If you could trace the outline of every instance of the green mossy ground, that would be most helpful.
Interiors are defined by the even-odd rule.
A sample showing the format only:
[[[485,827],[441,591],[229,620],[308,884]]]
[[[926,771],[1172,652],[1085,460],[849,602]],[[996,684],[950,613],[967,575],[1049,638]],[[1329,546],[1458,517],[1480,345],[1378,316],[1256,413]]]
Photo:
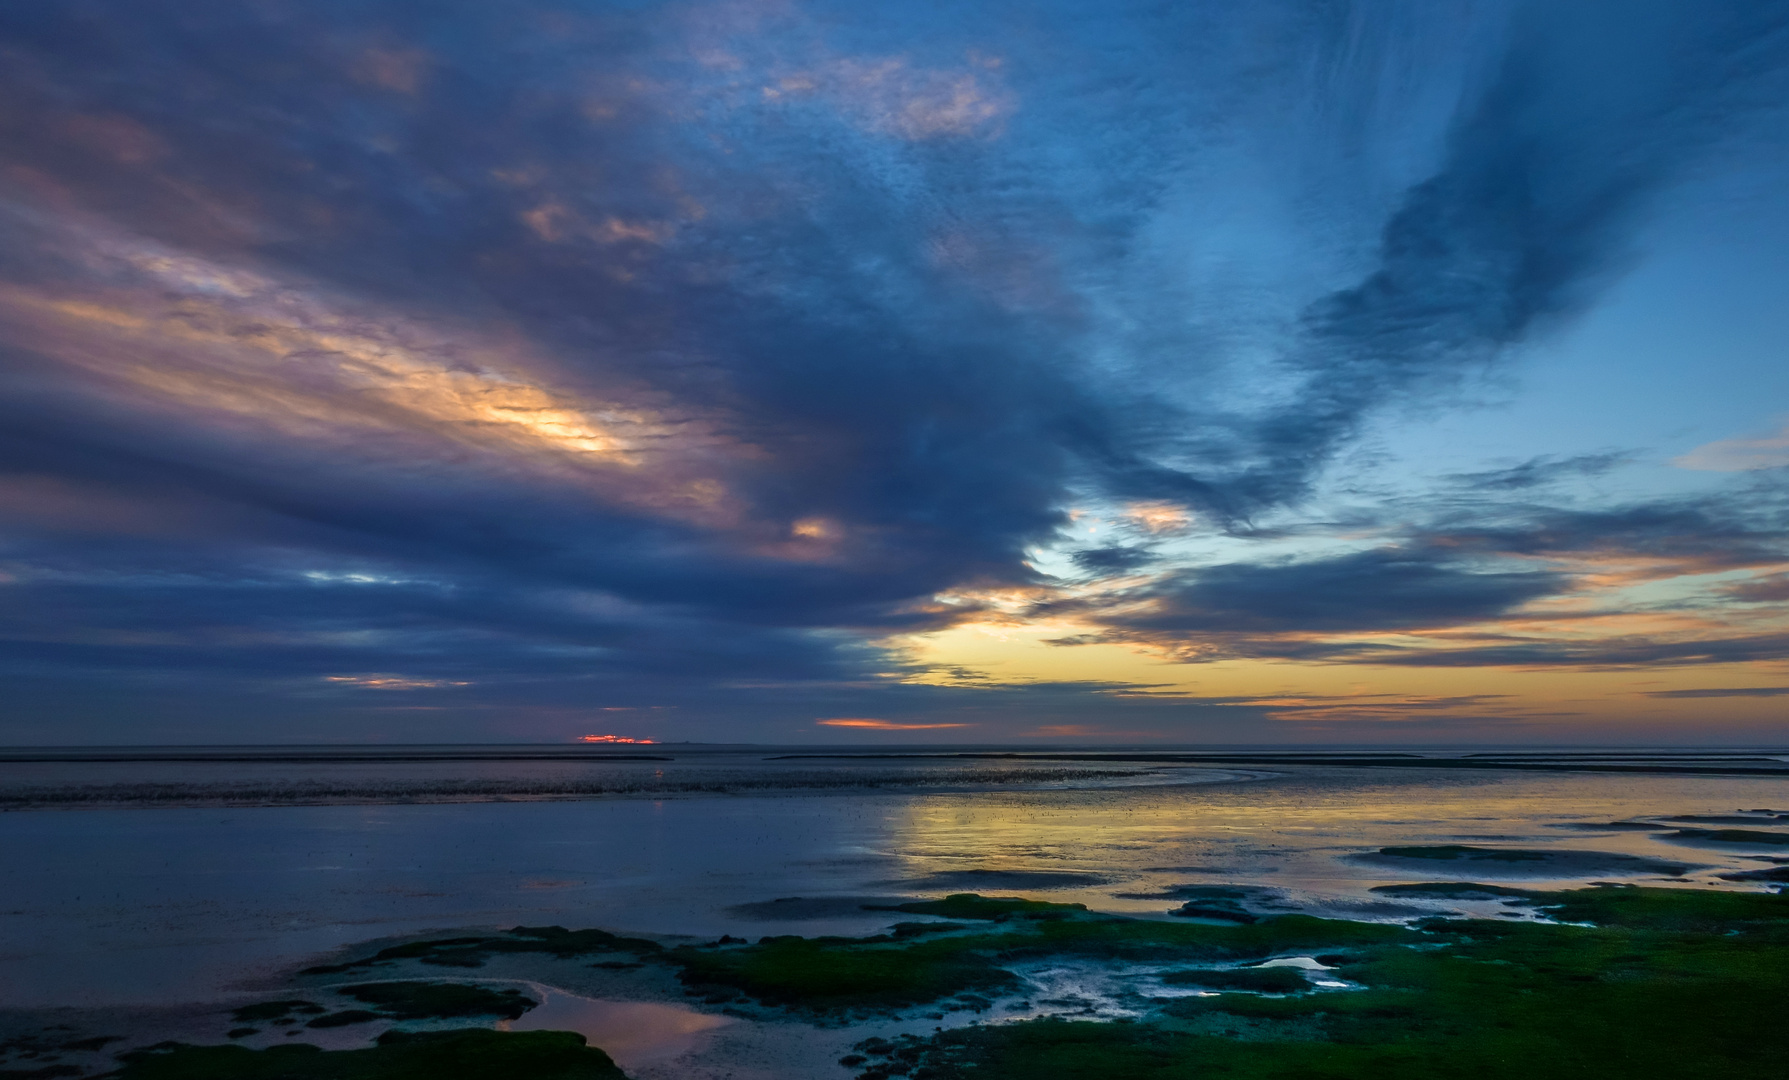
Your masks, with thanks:
[[[1739,829],[1680,829],[1666,835],[1665,839],[1676,839],[1694,843],[1753,845],[1777,847],[1789,847],[1789,833]]]
[[[1316,1080],[1537,1080],[1615,1077],[1638,1080],[1696,1075],[1780,1075],[1789,1056],[1789,1025],[1782,1021],[1782,1003],[1789,999],[1789,896],[1622,887],[1525,894],[1535,908],[1572,924],[1437,919],[1377,942],[1362,941],[1349,923],[1332,924],[1349,959],[1341,974],[1368,989],[1272,997],[1235,993],[1170,1002],[1144,1023],[1100,1023],[1047,1020],[956,1029],[928,1040],[865,1046],[864,1080],[905,1075],[917,1080],[1165,1080],[1190,1076]]]
[[[476,968],[482,966],[493,954],[544,953],[562,958],[599,954],[623,953],[644,957],[654,956],[662,952],[662,946],[650,940],[623,937],[599,930],[570,931],[562,927],[517,927],[502,935],[429,940],[389,947],[368,958],[344,963],[306,968],[303,974],[314,975],[343,973],[404,960],[416,960],[424,964],[446,967]]]
[[[1297,969],[1288,967],[1246,967],[1231,969],[1188,969],[1164,973],[1161,977],[1162,982],[1169,985],[1188,985],[1211,990],[1236,990],[1276,994],[1295,993],[1310,989],[1310,983]]]
[[[1514,849],[1483,848],[1465,845],[1387,847],[1380,849],[1379,854],[1395,858],[1446,861],[1460,860],[1514,862],[1544,861],[1547,856],[1543,852]]]
[[[927,1003],[963,993],[984,994],[1016,987],[1017,978],[995,965],[982,947],[983,937],[945,937],[915,942],[891,937],[878,940],[786,937],[766,939],[756,946],[723,951],[677,950],[671,957],[683,967],[680,977],[689,987],[715,1001],[732,999],[736,992],[769,1004],[819,1012],[888,1009]]]
[[[1083,906],[963,894],[894,909],[959,922],[906,923],[877,938],[779,937],[670,948],[592,931],[523,927],[506,935],[397,946],[347,969],[404,958],[467,966],[497,952],[541,952],[563,957],[618,952],[676,968],[691,991],[715,1003],[747,1000],[835,1019],[913,1006],[983,1009],[991,996],[1020,986],[1012,966],[1034,961],[1079,960],[1168,970],[1162,980],[1220,990],[1212,996],[1163,999],[1138,1022],[1044,1020],[969,1026],[924,1039],[870,1040],[844,1061],[868,1080],[1171,1080],[1192,1076],[1260,1080],[1538,1080],[1615,1077],[1637,1080],[1717,1073],[1778,1076],[1789,1057],[1789,1028],[1780,1015],[1789,995],[1789,895],[1610,886],[1549,893],[1470,883],[1422,883],[1381,890],[1407,896],[1497,898],[1557,921],[1435,918],[1408,927],[1279,914],[1243,926],[1136,919],[1087,912]],[[370,1052],[250,1051],[242,1047],[181,1048],[131,1058],[120,1080],[408,1078],[412,1060],[449,1051],[401,1037]],[[545,1044],[504,1044],[543,1058],[504,1059],[501,1072],[482,1073],[456,1063],[432,1070],[457,1077],[584,1077],[594,1058],[562,1065]],[[1287,954],[1317,956],[1360,990],[1316,990],[1295,970],[1244,966]],[[428,983],[375,983],[342,988],[352,997],[390,1011],[403,1005],[386,994],[417,995]],[[468,1042],[487,1063],[510,1051]]]
[[[125,1055],[123,1068],[110,1076],[118,1080],[493,1080],[626,1080],[624,1075],[603,1051],[586,1046],[583,1036],[567,1032],[508,1033],[479,1029],[410,1034],[388,1033],[372,1049],[327,1051],[306,1045],[280,1046],[258,1051],[235,1045],[211,1046],[168,1045]]]
[[[277,1001],[258,1003],[233,1010],[231,1017],[239,1023],[252,1023],[281,1021],[289,1019],[292,1014],[315,1014],[324,1012],[324,1008],[306,1000],[281,1000]]]
[[[352,1008],[331,1012],[308,1000],[288,1000],[260,1003],[232,1010],[232,1018],[239,1023],[299,1024],[299,1017],[308,1016],[305,1027],[324,1029],[388,1020],[449,1019],[486,1016],[513,1019],[539,1004],[515,989],[496,990],[473,984],[441,982],[395,981],[334,987],[335,992],[374,1008]],[[229,1038],[240,1038],[257,1033],[258,1029],[251,1026],[231,1030]]]
[[[986,897],[971,893],[949,895],[942,900],[905,903],[888,909],[907,913],[939,916],[943,918],[1003,922],[1016,918],[1056,920],[1087,912],[1084,904],[1062,904],[1012,897]]]
[[[992,923],[919,939],[895,934],[872,938],[764,938],[758,944],[730,948],[688,947],[670,951],[665,958],[682,967],[681,980],[716,1003],[741,994],[764,1003],[817,1012],[889,1009],[998,992],[1017,985],[1018,979],[1003,965],[1052,957],[1144,963],[1230,963],[1264,959],[1277,954],[1390,943],[1415,936],[1405,928],[1286,915],[1247,925],[1183,924],[1092,914],[1084,906],[960,894],[941,901],[902,905],[898,910]]]
[[[337,992],[378,1009],[381,1015],[395,1019],[450,1018],[488,1016],[515,1019],[539,1003],[512,989],[494,990],[472,984],[411,982],[401,981],[353,985],[336,988]]]

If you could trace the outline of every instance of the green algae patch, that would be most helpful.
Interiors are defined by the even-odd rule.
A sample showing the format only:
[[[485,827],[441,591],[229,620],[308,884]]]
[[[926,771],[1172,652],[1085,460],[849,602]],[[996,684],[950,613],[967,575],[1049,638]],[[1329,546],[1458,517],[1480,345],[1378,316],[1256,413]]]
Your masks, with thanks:
[[[1451,844],[1439,845],[1388,847],[1347,857],[1353,862],[1413,870],[1430,865],[1444,873],[1470,866],[1470,873],[1496,876],[1537,877],[1571,877],[1606,873],[1681,876],[1690,868],[1684,864],[1622,853],[1564,848],[1537,850]]]
[[[385,982],[338,987],[337,992],[378,1009],[381,1017],[395,1019],[446,1019],[481,1016],[515,1019],[539,1004],[515,989],[494,990],[478,985],[455,983]],[[310,1026],[320,1026],[325,1017],[318,1017]]]
[[[1676,1080],[1687,1074],[1777,1075],[1789,1050],[1789,1026],[1781,1023],[1781,1002],[1789,999],[1789,895],[1606,886],[1527,895],[1538,909],[1573,924],[1516,922],[1493,919],[1431,919],[1410,930],[1411,939],[1348,943],[1348,978],[1365,989],[1278,997],[1236,992],[1166,1001],[1136,1024],[1046,1020],[976,1026],[865,1050],[862,1080],[908,1075],[917,1080],[1095,1080],[1177,1080],[1189,1076],[1258,1080],[1532,1080],[1618,1076],[1628,1080]]]
[[[924,914],[947,912],[985,925],[920,937],[892,934],[869,938],[771,936],[744,947],[687,947],[670,951],[665,958],[681,967],[680,980],[711,1003],[725,1002],[741,994],[767,1004],[818,1012],[898,1009],[968,995],[999,993],[1019,985],[1010,964],[1055,958],[1121,963],[1245,963],[1277,955],[1416,942],[1421,936],[1409,928],[1284,915],[1245,925],[1210,925],[1163,922],[1089,913],[1080,905],[1056,905],[962,894],[939,902]]]
[[[1352,948],[1416,942],[1420,935],[1402,926],[1325,919],[1297,914],[1266,918],[1249,925],[1211,925],[1097,916],[1083,921],[1040,924],[1027,936],[1010,938],[1005,952],[1011,957],[1034,958],[1065,955],[1089,959],[1140,962],[1247,962],[1284,954],[1311,954],[1318,951],[1345,951]]]
[[[264,1002],[238,1008],[231,1012],[232,1019],[241,1024],[246,1024],[277,1021],[286,1019],[294,1013],[315,1014],[326,1011],[323,1007],[306,1000],[280,1000],[282,1001]]]
[[[892,938],[877,940],[784,937],[767,939],[748,948],[710,951],[690,949],[673,952],[673,959],[684,967],[679,978],[694,991],[725,1000],[734,990],[766,1003],[819,1011],[846,1009],[888,1009],[927,1003],[958,994],[1000,992],[1017,986],[1017,977],[995,965],[986,950],[975,947],[981,939],[941,938],[895,945]],[[729,991],[724,997],[713,992],[719,988]]]
[[[1526,850],[1485,848],[1466,845],[1385,847],[1379,850],[1379,855],[1402,859],[1424,859],[1446,861],[1461,860],[1511,862],[1538,862],[1546,860],[1546,853]]]
[[[1701,843],[1789,847],[1789,833],[1739,829],[1692,829],[1679,829],[1664,835],[1663,839],[1674,840],[1690,843]]]
[[[494,954],[543,953],[563,958],[609,953],[622,953],[642,957],[652,957],[662,952],[664,947],[651,940],[625,937],[594,929],[572,931],[558,926],[517,927],[502,935],[448,938],[411,942],[386,948],[367,958],[342,963],[308,967],[301,974],[314,975],[338,974],[408,960],[434,966],[469,968],[482,967]]]
[[[413,1034],[387,1033],[374,1048],[328,1052],[305,1044],[272,1047],[258,1052],[238,1045],[202,1046],[172,1044],[124,1055],[122,1068],[111,1076],[117,1080],[444,1080],[626,1080],[623,1073],[602,1050],[587,1046],[583,1036],[569,1032],[496,1032],[478,1028]]]
[[[323,1029],[368,1023],[388,1018],[381,1013],[359,1009],[352,1009],[333,1013],[327,1013],[311,1019],[306,1025],[307,1027]]]
[[[1167,972],[1160,976],[1163,983],[1170,985],[1188,985],[1213,990],[1284,994],[1310,990],[1310,983],[1297,969],[1288,967],[1259,967],[1228,969],[1190,969]]]
[[[1040,919],[1068,918],[1088,911],[1084,904],[1066,904],[1012,897],[986,897],[972,893],[951,894],[942,900],[911,902],[877,910],[892,910],[912,914],[934,915],[946,918],[986,921],[1006,921],[1013,918]]]
[[[1789,897],[1780,894],[1651,888],[1624,885],[1603,886],[1552,893],[1535,892],[1539,910],[1560,922],[1593,923],[1608,930],[1651,931],[1681,935],[1720,935],[1727,939],[1769,942],[1776,948],[1789,943]]]
[[[1718,875],[1723,880],[1742,882],[1754,881],[1759,882],[1789,883],[1789,866],[1776,866],[1754,870],[1737,872]]]
[[[1265,916],[1248,925],[1215,925],[1135,919],[1088,912],[1084,905],[956,893],[941,900],[897,905],[888,910],[964,920],[955,924],[904,923],[875,938],[769,936],[754,944],[731,942],[666,949],[656,944],[597,931],[569,931],[559,927],[519,928],[504,936],[415,942],[389,948],[365,960],[329,967],[324,972],[357,969],[403,958],[468,966],[498,952],[545,952],[560,957],[622,951],[675,968],[688,991],[714,1005],[746,999],[812,1013],[888,1011],[958,998],[971,1001],[1018,986],[1009,964],[1060,957],[1102,962],[1203,965],[1249,963],[1282,954],[1338,951],[1415,940],[1417,933],[1404,927],[1321,919],[1300,915]],[[432,984],[440,994],[493,994],[475,986],[394,982],[348,987],[341,990],[395,1018],[407,1015],[472,1015],[468,1013],[402,1013],[389,1002],[364,996],[367,985],[394,988],[377,992],[415,995]],[[486,1005],[480,1015],[509,1015]]]

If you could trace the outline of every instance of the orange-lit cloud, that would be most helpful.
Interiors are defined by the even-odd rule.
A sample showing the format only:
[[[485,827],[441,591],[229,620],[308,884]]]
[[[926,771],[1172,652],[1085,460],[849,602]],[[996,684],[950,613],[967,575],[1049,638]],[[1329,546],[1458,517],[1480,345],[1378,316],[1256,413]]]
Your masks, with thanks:
[[[342,301],[312,287],[172,250],[130,236],[89,231],[68,237],[123,284],[75,296],[33,286],[0,287],[0,315],[17,339],[110,383],[139,406],[155,405],[189,423],[291,440],[294,444],[402,461],[406,469],[478,452],[500,471],[520,468],[577,485],[605,500],[721,529],[741,525],[741,507],[729,494],[728,462],[755,452],[718,432],[716,420],[682,408],[674,415],[625,386],[608,400],[553,384],[550,363],[529,345]]]
[[[1125,507],[1124,519],[1138,528],[1150,534],[1164,534],[1182,531],[1192,526],[1193,518],[1187,507],[1167,502],[1153,501],[1131,503]]]

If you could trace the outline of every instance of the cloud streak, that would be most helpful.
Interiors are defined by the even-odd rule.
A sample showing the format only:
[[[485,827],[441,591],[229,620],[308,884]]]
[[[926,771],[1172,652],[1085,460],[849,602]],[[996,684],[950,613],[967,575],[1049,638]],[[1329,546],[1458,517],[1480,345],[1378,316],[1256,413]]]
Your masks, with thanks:
[[[907,723],[868,718],[833,718],[814,721],[818,726],[890,732],[955,729],[973,726],[968,724],[947,722],[933,723]]]

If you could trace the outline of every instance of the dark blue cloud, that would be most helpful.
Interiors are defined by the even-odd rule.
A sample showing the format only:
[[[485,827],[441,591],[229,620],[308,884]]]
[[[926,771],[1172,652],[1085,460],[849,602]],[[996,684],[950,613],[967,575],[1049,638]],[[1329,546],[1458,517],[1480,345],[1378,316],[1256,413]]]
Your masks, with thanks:
[[[1073,551],[1071,558],[1074,564],[1082,570],[1098,573],[1124,572],[1144,567],[1158,560],[1159,556],[1146,548],[1118,546],[1109,546]]]
[[[1495,618],[1528,601],[1559,591],[1563,579],[1545,571],[1478,570],[1444,561],[1431,551],[1387,548],[1331,558],[1279,564],[1230,564],[1186,572],[1182,580],[1141,594],[1154,603],[1147,614],[1113,617],[1113,625],[1142,632],[1231,633],[1242,635],[1289,631],[1328,633],[1430,628]]]
[[[1737,697],[1768,697],[1789,696],[1789,687],[1781,686],[1772,687],[1751,687],[1696,689],[1647,692],[1647,696],[1668,699],[1695,699]]]
[[[1563,459],[1546,456],[1531,459],[1507,468],[1452,475],[1449,479],[1465,489],[1489,493],[1526,491],[1576,479],[1603,476],[1615,468],[1628,462],[1629,455],[1611,452],[1591,455],[1580,455]]]

